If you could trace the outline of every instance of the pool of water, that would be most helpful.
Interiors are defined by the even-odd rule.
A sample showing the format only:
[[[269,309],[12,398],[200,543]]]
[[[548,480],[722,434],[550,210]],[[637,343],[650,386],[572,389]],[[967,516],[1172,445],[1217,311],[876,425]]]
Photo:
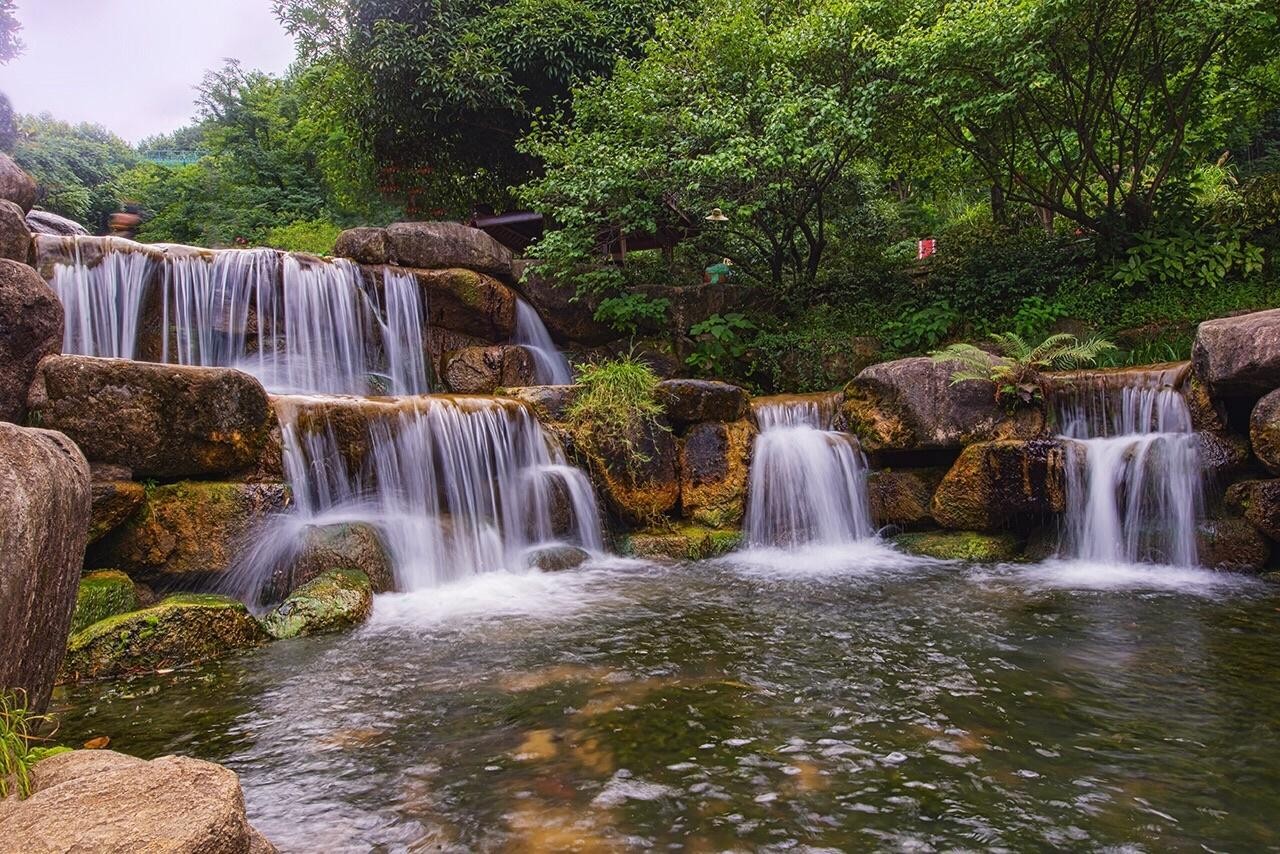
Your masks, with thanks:
[[[1235,576],[1181,569],[1123,569],[1071,563],[986,567],[914,561],[872,546],[834,552],[754,554],[675,568],[621,561],[557,576],[492,576],[428,593],[380,596],[371,622],[354,634],[277,643],[254,653],[193,670],[60,690],[61,738],[70,743],[105,733],[116,748],[148,757],[177,751],[225,763],[240,773],[252,822],[284,851],[936,850],[1260,850],[1280,847],[1280,588]]]

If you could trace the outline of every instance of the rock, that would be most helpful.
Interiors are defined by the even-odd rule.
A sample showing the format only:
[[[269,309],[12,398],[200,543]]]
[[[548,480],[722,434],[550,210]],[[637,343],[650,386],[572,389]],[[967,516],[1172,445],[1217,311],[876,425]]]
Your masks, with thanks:
[[[1209,568],[1218,569],[1255,572],[1261,571],[1266,565],[1271,553],[1271,546],[1267,539],[1250,523],[1242,519],[1219,519],[1215,520],[1202,520],[1197,527],[1197,547],[1200,564]]]
[[[37,763],[32,770],[33,794],[25,800],[9,799],[0,802],[0,853],[51,854],[58,852],[163,852],[167,854],[270,854],[276,849],[249,825],[245,813],[243,794],[236,774],[223,766],[186,757],[168,756],[148,761],[107,750],[73,750],[53,755]]]
[[[359,263],[373,265],[392,264],[397,263],[390,250],[385,229],[372,227],[357,227],[342,231],[336,239],[332,254],[337,257],[349,258]]]
[[[455,352],[447,358],[442,378],[450,390],[460,394],[492,394],[495,390],[509,386],[528,386],[534,381],[536,371],[533,356],[526,348],[515,345],[497,345],[488,347],[469,347]]]
[[[360,572],[368,581],[374,593],[388,592],[397,589],[394,568],[377,531],[373,526],[365,523],[343,523],[320,526],[308,526],[302,534],[300,546],[289,565],[280,569],[273,578],[270,587],[266,592],[266,601],[278,601],[329,572],[337,570],[351,570]]]
[[[26,264],[32,260],[34,248],[33,240],[22,210],[11,202],[0,200],[0,257]]]
[[[115,529],[135,513],[145,499],[145,487],[140,483],[130,480],[110,480],[104,481],[94,479],[91,485],[92,507],[92,517],[89,532],[89,543],[94,543]]]
[[[25,691],[28,709],[38,714],[44,711],[63,654],[74,608],[90,514],[89,473],[86,461],[73,443],[61,434],[0,423],[0,689]]]
[[[133,581],[124,573],[117,570],[101,570],[83,575],[80,579],[70,631],[74,634],[103,619],[135,610],[139,607],[139,600]]]
[[[971,445],[964,450],[940,483],[931,504],[931,515],[944,528],[987,531],[1017,526],[1066,509],[1065,452],[1060,442],[1053,440],[1002,440]]]
[[[1250,469],[1251,457],[1248,441],[1242,437],[1231,433],[1196,432],[1199,457],[1204,474],[1211,482],[1220,483],[1229,482]]]
[[[578,547],[570,545],[555,545],[534,549],[527,556],[528,565],[545,572],[561,571],[576,568],[590,559],[589,553]]]
[[[53,356],[41,361],[29,397],[31,420],[66,433],[78,443],[90,460],[128,466],[137,478],[200,476],[232,473],[252,467],[267,444],[274,421],[265,391],[257,380],[244,372],[225,368],[187,367],[75,356]]]
[[[1229,487],[1226,492],[1225,501],[1227,507],[1243,514],[1244,518],[1273,542],[1280,542],[1280,480],[1253,480],[1239,482]]]
[[[75,221],[51,212],[37,209],[28,210],[25,218],[27,227],[32,234],[41,234],[57,236],[89,236],[89,231],[84,226]]]
[[[650,525],[675,507],[680,497],[679,454],[676,439],[663,425],[648,424],[633,429],[629,447],[601,446],[592,441],[588,446],[578,443],[587,460],[598,489],[617,518],[629,524]]]
[[[64,315],[60,301],[32,267],[14,260],[0,259],[0,421],[22,422],[26,419],[28,391],[35,377],[38,363],[45,357],[60,352],[63,334]]]
[[[845,387],[843,411],[850,431],[856,433],[866,452],[953,450],[975,442],[1009,438],[1035,438],[1044,432],[1044,418],[1040,410],[1020,410],[1016,416],[1009,416],[996,401],[993,383],[969,380],[952,386],[950,378],[958,364],[936,362],[927,357],[914,357],[874,365],[864,370]]]
[[[264,628],[274,639],[282,639],[343,631],[364,622],[372,612],[373,591],[368,577],[358,569],[330,569],[293,591],[287,598],[261,621]]]
[[[1022,553],[1022,542],[1017,535],[1010,533],[991,534],[969,531],[936,531],[898,534],[891,541],[906,553],[946,560],[959,560],[981,563],[1009,561],[1019,558]]]
[[[7,154],[0,154],[0,198],[13,203],[25,213],[31,209],[37,199],[38,188],[35,180],[28,174]]]
[[[226,597],[206,594],[175,594],[151,607],[107,618],[71,636],[62,670],[62,677],[70,681],[148,672],[193,664],[257,646],[268,640],[269,636],[240,601]]]
[[[1192,358],[1195,375],[1206,384],[1212,396],[1218,399],[1236,397],[1256,399],[1280,386],[1280,308],[1206,321],[1199,325],[1193,345]]]
[[[1250,416],[1249,437],[1253,453],[1271,474],[1280,475],[1280,388],[1263,396],[1254,407]]]
[[[433,269],[460,268],[472,270],[506,280],[512,280],[513,266],[513,253],[485,232],[459,223],[447,222],[402,222],[392,224],[385,229],[387,242],[393,255],[402,266]]]
[[[737,525],[744,515],[752,449],[757,431],[752,422],[742,419],[731,423],[705,422],[693,424],[679,441],[680,492],[684,517],[702,524],[717,528]]]
[[[672,528],[633,532],[625,536],[619,545],[619,551],[624,554],[642,558],[657,559],[688,560],[693,561],[713,558],[729,553],[742,544],[742,532],[737,529],[716,529],[693,525],[680,525]]]
[[[538,274],[535,267],[527,267],[521,262],[517,262],[518,274],[516,287],[533,306],[542,318],[554,340],[561,345],[576,345],[580,347],[593,347],[620,339],[625,336],[608,324],[595,320],[595,314],[601,299],[592,295],[578,296],[574,287],[561,285]]]
[[[143,581],[163,576],[168,583],[184,578],[195,582],[231,568],[238,554],[268,516],[285,510],[290,504],[288,489],[282,484],[203,481],[185,481],[149,489],[140,511],[92,547],[88,555],[91,566],[118,568]]]
[[[560,385],[558,386],[538,386],[508,387],[504,389],[505,395],[519,400],[528,405],[538,420],[545,425],[561,422],[565,419],[567,410],[577,397],[579,387],[575,385]]]
[[[931,515],[931,503],[936,490],[946,472],[945,468],[921,468],[917,469],[884,469],[871,472],[868,477],[868,490],[871,516],[875,525],[880,526],[890,525],[905,529],[931,525],[934,521]]]
[[[748,395],[742,388],[724,382],[689,379],[672,379],[661,382],[657,389],[658,399],[664,407],[668,420],[678,426],[708,421],[733,422],[748,416]]]
[[[1228,423],[1226,410],[1220,402],[1213,399],[1204,383],[1192,372],[1182,389],[1191,417],[1193,428],[1198,431],[1215,432],[1219,433],[1227,430]]]
[[[445,269],[441,270],[410,270],[415,276],[425,295],[427,329],[451,330],[482,341],[496,343],[508,341],[514,335],[516,311],[516,295],[510,288],[487,275],[464,269]]]

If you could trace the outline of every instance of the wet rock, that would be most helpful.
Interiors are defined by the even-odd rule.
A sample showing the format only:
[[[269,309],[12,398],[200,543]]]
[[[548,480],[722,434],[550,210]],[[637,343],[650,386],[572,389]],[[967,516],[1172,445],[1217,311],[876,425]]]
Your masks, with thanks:
[[[1262,570],[1266,565],[1271,553],[1271,546],[1267,539],[1250,523],[1242,519],[1202,520],[1197,527],[1197,549],[1200,565],[1215,569],[1256,572]]]
[[[290,504],[288,489],[282,484],[203,481],[185,481],[147,489],[144,503],[132,517],[92,547],[88,556],[91,566],[118,568],[141,580],[162,578],[171,583],[185,577],[195,581],[227,570],[267,516],[284,511]]]
[[[28,398],[32,421],[67,433],[84,451],[89,460],[128,466],[137,478],[198,476],[233,473],[253,466],[266,445],[274,422],[266,394],[258,380],[245,373],[227,368],[184,367],[78,356],[53,356],[41,361]]]
[[[1202,468],[1207,478],[1212,482],[1223,483],[1235,478],[1249,470],[1252,460],[1248,441],[1243,437],[1230,433],[1197,432],[1196,436],[1197,448]]]
[[[691,379],[672,379],[661,382],[657,389],[658,400],[664,407],[668,419],[676,426],[708,421],[732,422],[745,418],[748,413],[748,395],[742,388],[725,382]]]
[[[934,521],[931,515],[931,504],[934,494],[947,470],[937,467],[914,469],[885,469],[871,472],[868,478],[869,505],[873,523],[877,526],[893,525],[903,529],[908,529],[931,525]]]
[[[1229,487],[1225,496],[1225,504],[1230,509],[1243,514],[1244,518],[1262,533],[1274,542],[1280,542],[1280,480],[1252,480],[1239,482]]]
[[[1250,418],[1249,431],[1250,442],[1254,454],[1270,473],[1280,475],[1280,389],[1268,393],[1261,398],[1254,407]]]
[[[484,231],[454,222],[402,222],[392,224],[385,229],[387,243],[393,255],[402,266],[433,269],[462,268],[508,280],[512,278],[513,254]]]
[[[959,560],[982,563],[1014,560],[1022,556],[1022,541],[1017,535],[1010,533],[993,534],[970,531],[937,531],[899,534],[891,540],[899,548],[908,553],[945,560]]]
[[[34,246],[32,236],[21,209],[11,202],[0,200],[0,257],[26,264],[32,260]]]
[[[426,298],[426,318],[429,329],[436,328],[450,330],[488,342],[504,342],[512,337],[515,327],[516,297],[510,288],[491,277],[474,271],[462,269],[444,269],[440,270],[412,270]]]
[[[218,765],[186,757],[168,756],[148,761],[107,750],[76,750],[56,754],[37,763],[32,770],[33,795],[24,800],[12,798],[0,802],[0,852],[34,854],[61,852],[162,852],[169,854],[273,854],[275,848],[247,823],[242,790],[235,772]]]
[[[616,517],[628,524],[645,525],[651,524],[675,507],[680,498],[679,453],[676,439],[670,431],[658,423],[634,427],[629,438],[630,447],[600,446],[593,442],[588,446],[579,446],[588,460],[590,470],[598,490]]]
[[[300,548],[291,563],[276,574],[268,594],[268,601],[276,601],[332,571],[339,570],[359,571],[368,580],[373,592],[388,592],[396,589],[394,567],[374,526],[364,523],[339,524],[307,527],[302,535]]]
[[[51,212],[37,209],[28,210],[25,218],[28,229],[33,234],[40,234],[56,236],[89,236],[89,231],[84,226],[75,221]]]
[[[988,382],[970,381],[952,385],[951,376],[957,367],[957,363],[938,363],[927,357],[915,357],[873,365],[863,371],[845,387],[843,411],[850,431],[856,433],[867,452],[953,450],[975,442],[1009,438],[1035,438],[1044,432],[1044,418],[1040,410],[1021,410],[1012,417],[996,402],[994,385]]]
[[[757,430],[752,422],[742,419],[731,423],[705,422],[693,424],[679,441],[680,489],[682,508],[685,518],[713,527],[726,527],[738,524],[744,515],[752,449]]]
[[[32,268],[23,263],[7,259],[0,259],[0,421],[22,422],[26,419],[28,391],[35,377],[38,363],[45,357],[60,352],[63,333],[63,308],[56,295]]]
[[[38,193],[36,181],[27,173],[8,155],[0,153],[0,198],[13,203],[25,213],[30,210],[35,203]]]
[[[89,475],[87,463],[73,443],[61,434],[0,423],[0,690],[20,690],[26,693],[28,709],[42,713],[63,655],[74,607],[90,516]]]
[[[1190,413],[1193,427],[1196,431],[1216,432],[1220,433],[1227,429],[1227,414],[1221,402],[1214,400],[1203,382],[1192,373],[1183,386],[1183,394]]]
[[[554,340],[562,345],[570,344],[592,348],[625,337],[608,324],[595,320],[595,313],[599,304],[599,298],[588,295],[578,299],[575,287],[558,284],[517,262],[518,281],[516,287],[541,316]]]
[[[332,254],[336,257],[348,258],[362,264],[377,265],[396,263],[395,258],[391,253],[385,229],[373,227],[358,227],[342,231],[336,239]]]
[[[967,447],[941,481],[931,503],[931,516],[945,528],[986,531],[1012,527],[1065,509],[1065,452],[1060,442],[1053,440],[1002,440],[975,444]]]
[[[274,639],[282,639],[343,631],[363,623],[372,612],[373,592],[368,576],[356,569],[330,569],[293,591],[286,599],[262,620],[263,627]]]
[[[1242,397],[1256,399],[1280,386],[1280,308],[1206,321],[1199,325],[1193,346],[1192,359],[1196,376],[1206,384],[1212,396],[1216,398]]]
[[[590,557],[589,553],[578,547],[570,545],[554,545],[535,549],[528,554],[527,559],[529,566],[535,567],[544,572],[562,571],[575,568],[586,562]]]
[[[561,422],[565,419],[568,407],[577,399],[579,387],[575,385],[507,387],[503,393],[528,405],[538,420],[545,425]]]
[[[671,528],[633,532],[623,537],[619,545],[619,553],[642,558],[697,561],[716,557],[729,553],[742,544],[742,532],[737,529],[717,529],[694,525],[679,525]]]
[[[139,607],[139,599],[133,581],[124,573],[117,570],[100,570],[83,575],[80,579],[70,631],[74,634],[103,619],[135,610]]]
[[[148,608],[104,619],[71,636],[61,676],[70,681],[156,671],[218,658],[230,653],[254,647],[267,641],[269,636],[240,601],[226,597],[204,594],[175,594]]]
[[[526,348],[515,345],[494,345],[496,346],[464,348],[452,354],[447,358],[442,378],[450,390],[460,394],[492,394],[497,389],[512,386],[529,386],[535,378],[536,368],[532,355]]]
[[[145,500],[145,488],[143,484],[130,480],[102,480],[94,479],[91,484],[92,516],[89,532],[89,542],[94,543],[115,529],[133,515]]]

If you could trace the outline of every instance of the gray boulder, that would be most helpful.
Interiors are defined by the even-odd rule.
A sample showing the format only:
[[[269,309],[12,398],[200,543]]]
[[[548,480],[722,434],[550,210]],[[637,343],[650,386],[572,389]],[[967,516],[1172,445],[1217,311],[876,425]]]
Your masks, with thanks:
[[[23,263],[0,258],[0,421],[24,422],[26,416],[28,391],[36,374],[37,364],[46,356],[60,352],[63,333],[64,314],[61,303],[55,294],[32,268]]]
[[[349,258],[359,263],[374,265],[395,263],[395,258],[390,252],[385,229],[372,227],[357,227],[341,232],[335,242],[332,254],[337,257]]]
[[[470,347],[459,350],[447,357],[442,377],[450,391],[461,394],[492,394],[496,389],[515,386],[527,386],[534,382],[536,369],[532,355],[526,348],[516,345],[496,345],[488,347]]]
[[[676,426],[708,421],[731,422],[745,418],[748,413],[748,395],[742,388],[725,382],[693,379],[670,379],[659,383],[657,391],[658,400],[663,404],[668,420]]]
[[[27,264],[33,259],[33,240],[22,210],[15,204],[6,200],[0,200],[0,257]]]
[[[0,154],[0,199],[8,200],[18,206],[24,213],[32,208],[38,195],[38,188],[35,180],[27,173],[10,157],[6,154]]]
[[[1280,475],[1280,389],[1268,393],[1261,398],[1253,408],[1250,419],[1249,436],[1253,453],[1270,473]]]
[[[1199,325],[1193,346],[1192,357],[1195,375],[1208,386],[1210,393],[1217,398],[1239,397],[1256,399],[1280,386],[1280,308],[1206,321]]]
[[[38,209],[32,209],[26,213],[26,225],[32,234],[73,237],[78,236],[89,236],[88,228],[75,221],[51,212]]]
[[[403,222],[392,224],[385,229],[390,254],[403,266],[434,269],[451,268],[465,268],[509,281],[513,278],[513,257],[512,252],[483,231],[456,222]]]

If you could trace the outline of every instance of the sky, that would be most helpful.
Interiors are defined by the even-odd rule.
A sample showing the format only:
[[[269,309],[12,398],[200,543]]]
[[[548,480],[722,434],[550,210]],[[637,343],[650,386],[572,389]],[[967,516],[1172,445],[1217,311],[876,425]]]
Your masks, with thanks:
[[[273,17],[270,0],[16,0],[26,52],[0,70],[0,87],[20,113],[49,112],[61,120],[98,122],[130,142],[186,125],[194,112],[195,89],[206,70],[220,66],[225,58],[237,58],[246,66],[279,75],[293,58],[293,43]]]

